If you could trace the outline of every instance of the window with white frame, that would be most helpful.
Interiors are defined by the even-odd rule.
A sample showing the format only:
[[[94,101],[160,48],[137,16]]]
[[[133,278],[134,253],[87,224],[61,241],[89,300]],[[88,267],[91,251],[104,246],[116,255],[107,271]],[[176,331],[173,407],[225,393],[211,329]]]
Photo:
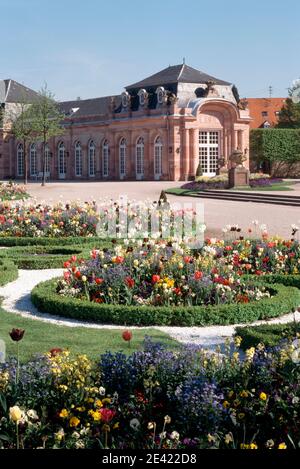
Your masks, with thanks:
[[[157,137],[155,141],[154,148],[154,170],[155,176],[160,176],[162,173],[162,151],[163,145],[161,137]]]
[[[44,155],[43,155],[45,159],[45,173],[50,173],[50,149],[47,143],[45,146],[44,153]],[[43,162],[42,164],[44,164]]]
[[[137,141],[136,148],[136,175],[139,176],[143,176],[144,174],[144,140],[141,136]]]
[[[24,144],[20,143],[19,144],[17,147],[17,175],[19,176],[23,176],[24,174],[24,150],[23,145]]]
[[[125,138],[122,138],[119,145],[119,167],[120,177],[124,177],[126,174],[126,147],[127,147]]]
[[[37,175],[37,153],[36,146],[33,142],[30,147],[30,176],[33,177]]]
[[[95,177],[96,170],[95,165],[95,156],[96,150],[94,142],[92,140],[89,142],[88,151],[88,157],[89,173],[89,177]]]
[[[103,177],[108,177],[109,175],[109,144],[107,140],[106,139],[103,143],[102,150],[102,167]]]
[[[59,175],[60,177],[64,177],[66,174],[66,157],[65,146],[63,142],[60,142],[58,146],[58,165]]]
[[[204,176],[212,176],[216,175],[218,169],[219,147],[220,134],[219,131],[199,131],[199,160]]]
[[[75,143],[75,175],[78,177],[82,176],[82,149],[81,144],[79,141]]]

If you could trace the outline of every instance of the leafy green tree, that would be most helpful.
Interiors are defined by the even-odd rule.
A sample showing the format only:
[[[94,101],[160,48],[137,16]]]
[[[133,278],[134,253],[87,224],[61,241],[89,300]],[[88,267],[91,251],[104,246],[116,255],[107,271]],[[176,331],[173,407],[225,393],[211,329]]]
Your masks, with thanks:
[[[285,104],[281,110],[279,114],[279,121],[277,127],[284,128],[300,128],[300,102],[295,102],[294,95],[299,89],[299,85],[296,84],[289,89],[289,96],[287,99]]]
[[[8,117],[11,122],[11,132],[14,136],[17,141],[21,142],[23,146],[24,178],[24,184],[26,185],[28,181],[28,159],[27,148],[28,144],[34,137],[34,132],[32,124],[31,104],[24,97],[15,106]]]
[[[43,145],[42,162],[43,175],[42,182],[42,186],[45,186],[46,180],[46,146],[51,137],[52,138],[61,135],[64,133],[61,123],[65,116],[60,112],[58,104],[55,100],[53,94],[48,89],[46,83],[38,94],[38,99],[31,105],[32,127],[35,136],[35,140],[42,141]]]

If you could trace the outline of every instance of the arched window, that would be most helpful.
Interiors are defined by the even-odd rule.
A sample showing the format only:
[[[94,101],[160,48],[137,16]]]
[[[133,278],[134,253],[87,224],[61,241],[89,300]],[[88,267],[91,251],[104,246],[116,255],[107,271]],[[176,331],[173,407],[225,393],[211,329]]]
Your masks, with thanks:
[[[136,178],[138,179],[142,179],[144,174],[144,140],[141,136],[137,141],[136,148]]]
[[[126,139],[124,138],[122,138],[119,145],[119,166],[120,178],[123,178],[126,174],[126,152],[127,148]]]
[[[163,145],[161,137],[158,136],[155,141],[154,148],[154,175],[157,180],[162,174],[162,151]]]
[[[89,177],[95,177],[96,170],[95,165],[95,154],[96,150],[94,142],[92,140],[89,142],[88,149],[88,161],[89,173]]]
[[[75,175],[78,177],[82,176],[82,149],[81,144],[79,141],[75,143]]]
[[[23,176],[24,174],[24,152],[23,145],[24,144],[20,143],[19,144],[17,147],[17,175],[19,176]]]
[[[108,177],[109,175],[109,145],[107,140],[106,139],[103,143],[102,150],[102,169],[103,177]]]
[[[50,174],[50,149],[47,143],[45,146],[44,152],[45,162],[45,173],[48,174],[46,173]],[[42,161],[42,165],[44,164]]]
[[[65,146],[63,142],[60,142],[58,145],[58,173],[59,179],[65,179],[66,175],[66,157]]]
[[[30,176],[33,177],[37,175],[37,155],[36,146],[33,142],[30,147]]]

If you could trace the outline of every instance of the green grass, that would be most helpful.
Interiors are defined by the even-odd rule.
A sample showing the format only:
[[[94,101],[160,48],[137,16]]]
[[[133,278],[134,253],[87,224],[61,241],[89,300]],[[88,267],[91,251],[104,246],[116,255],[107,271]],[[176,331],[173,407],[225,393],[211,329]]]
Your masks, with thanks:
[[[294,191],[294,189],[284,183],[278,183],[268,186],[259,186],[255,187],[243,188],[242,191],[251,191],[255,192],[266,191]],[[234,190],[239,190],[238,188],[236,189],[231,189]]]
[[[236,191],[243,191],[258,192],[263,191],[261,192],[268,191],[294,191],[294,189],[289,186],[293,183],[288,184],[284,181],[280,183],[276,183],[269,186],[247,187],[240,189],[242,188],[231,189],[229,190]],[[194,191],[186,189],[178,188],[171,188],[166,190],[165,191],[166,194],[170,194],[184,196],[196,196],[198,193],[198,191]],[[210,190],[208,186],[205,190],[208,191]],[[224,189],[213,189],[216,190],[226,190]]]
[[[121,351],[128,353],[141,349],[145,335],[149,336],[156,342],[163,343],[173,349],[180,346],[178,342],[172,339],[166,334],[153,328],[149,329],[144,329],[132,330],[133,337],[130,349],[121,336],[122,332],[126,327],[122,329],[89,329],[81,327],[75,328],[45,323],[41,321],[24,318],[16,314],[6,312],[0,306],[0,339],[5,340],[7,356],[16,355],[16,344],[10,339],[9,332],[14,328],[18,328],[25,329],[24,337],[20,344],[20,357],[23,362],[29,360],[33,355],[43,353],[57,347],[70,350],[71,352],[87,354],[92,359],[97,359],[99,355],[107,351],[116,352]]]

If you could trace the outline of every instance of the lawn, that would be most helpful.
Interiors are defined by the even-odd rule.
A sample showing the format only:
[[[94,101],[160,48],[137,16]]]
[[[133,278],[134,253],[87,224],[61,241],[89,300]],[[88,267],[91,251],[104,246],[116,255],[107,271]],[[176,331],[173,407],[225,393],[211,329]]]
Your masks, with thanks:
[[[248,187],[240,189],[241,188],[231,189],[212,189],[215,190],[220,190],[228,192],[231,190],[234,191],[240,191],[261,192],[270,191],[295,191],[291,186],[292,183],[288,183],[284,181],[280,183],[275,183],[269,186],[264,186]],[[185,189],[179,187],[177,188],[172,188],[165,190],[166,194],[193,196],[197,196],[199,192],[198,191]],[[209,187],[205,191],[209,192]]]
[[[25,329],[24,339],[20,343],[20,358],[24,362],[31,358],[35,354],[40,354],[48,351],[53,348],[63,348],[79,354],[85,353],[92,359],[97,359],[99,355],[109,350],[112,352],[122,351],[128,353],[141,349],[145,335],[150,336],[154,341],[166,344],[173,349],[179,346],[178,342],[170,338],[167,334],[155,329],[144,329],[132,330],[133,336],[130,349],[121,336],[124,329],[117,330],[109,329],[89,329],[81,327],[75,328],[50,324],[39,321],[21,317],[15,314],[6,312],[0,307],[0,339],[4,340],[6,344],[6,350],[7,356],[16,354],[16,345],[9,336],[9,332],[14,328],[18,328]]]

